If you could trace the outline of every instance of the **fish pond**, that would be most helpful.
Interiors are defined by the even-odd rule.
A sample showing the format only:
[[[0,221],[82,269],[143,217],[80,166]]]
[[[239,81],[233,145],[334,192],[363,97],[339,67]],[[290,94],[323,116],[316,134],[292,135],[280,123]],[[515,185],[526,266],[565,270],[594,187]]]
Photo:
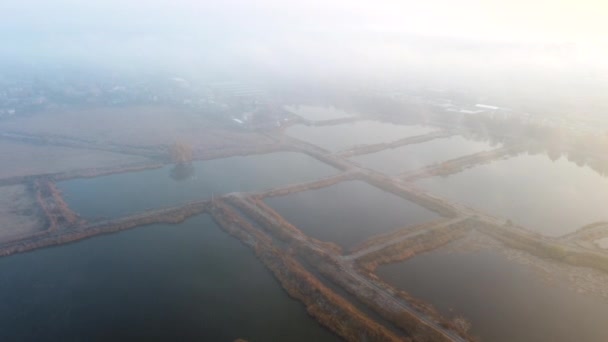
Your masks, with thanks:
[[[397,229],[430,221],[439,217],[437,214],[419,205],[361,181],[346,181],[324,188],[306,191],[266,199],[266,203],[290,222],[307,234],[318,239],[335,243],[347,249],[359,243],[376,234],[387,233]]]
[[[280,152],[267,154],[234,157],[194,162],[184,178],[176,174],[184,171],[172,165],[157,169],[124,173],[92,178],[80,179],[59,182],[58,185],[70,207],[85,218],[91,219],[114,218],[135,213],[140,211],[162,207],[179,205],[192,200],[209,199],[214,195],[220,195],[231,192],[254,191],[267,189],[299,182],[310,181],[338,173],[336,169],[304,154],[289,152]]]
[[[71,244],[0,258],[0,341],[170,341],[174,340],[195,341],[233,341],[238,338],[254,341],[336,341],[340,340],[310,317],[301,303],[289,297],[272,275],[247,247],[221,230],[206,214],[189,219],[180,225],[154,225],[94,238]]]

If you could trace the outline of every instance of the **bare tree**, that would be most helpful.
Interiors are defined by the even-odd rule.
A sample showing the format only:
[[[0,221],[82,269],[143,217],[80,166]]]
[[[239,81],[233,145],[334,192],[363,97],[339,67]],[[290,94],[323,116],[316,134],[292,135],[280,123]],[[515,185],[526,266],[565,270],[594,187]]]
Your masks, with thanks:
[[[175,142],[169,149],[171,160],[176,164],[188,164],[192,161],[193,157],[193,150],[191,145],[183,142]]]

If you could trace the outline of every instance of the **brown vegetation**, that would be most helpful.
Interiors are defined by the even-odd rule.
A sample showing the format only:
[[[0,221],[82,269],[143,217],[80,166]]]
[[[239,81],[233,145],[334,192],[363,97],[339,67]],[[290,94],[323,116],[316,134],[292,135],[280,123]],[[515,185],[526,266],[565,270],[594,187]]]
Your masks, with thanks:
[[[543,258],[548,258],[575,266],[590,267],[608,273],[608,255],[601,253],[597,253],[590,251],[582,251],[559,243],[555,241],[537,236],[523,231],[519,232],[507,228],[479,222],[479,224],[486,228],[486,232],[503,242],[509,247],[526,251],[533,255]]]
[[[318,189],[330,186],[339,183],[343,181],[352,180],[356,178],[353,173],[340,173],[339,175],[333,176],[328,177],[317,181],[300,184],[291,185],[269,190],[264,192],[259,195],[258,199],[272,197],[283,196],[299,192]]]
[[[471,322],[467,319],[464,317],[459,315],[453,318],[452,321],[453,326],[456,327],[457,330],[462,332],[463,333],[468,333],[471,328]]]
[[[44,174],[46,175],[69,172],[73,170],[104,168],[115,168],[136,163],[146,163],[147,159],[143,157],[103,151],[80,148],[73,148],[12,142],[5,139],[0,139],[0,159],[2,166],[0,170],[0,181],[4,184],[16,184],[22,182],[26,177]],[[12,182],[5,182],[12,179]]]
[[[365,181],[381,189],[415,203],[439,214],[444,217],[456,217],[458,212],[450,205],[445,203],[443,200],[430,196],[423,192],[413,188],[407,187],[401,184],[396,184],[392,179],[382,174],[374,173],[372,174],[360,175],[360,179]]]
[[[366,280],[362,280],[363,275],[359,277],[344,271],[345,265],[336,260],[334,256],[311,250],[301,249],[298,254],[312,265],[323,275],[355,297],[359,301],[364,304],[385,319],[400,328],[409,335],[414,342],[433,341],[452,341],[453,339],[426,323],[429,321],[457,334],[464,340],[473,340],[470,336],[455,329],[448,320],[442,317],[440,313],[428,304],[411,296],[405,292],[394,288],[374,276],[366,276]],[[405,310],[403,305],[407,305],[412,310]],[[426,321],[421,317],[426,317]]]
[[[333,292],[307,271],[295,260],[275,250],[256,250],[257,255],[272,271],[281,282],[283,286],[291,296],[303,302],[307,307],[307,311],[314,317],[337,334],[348,341],[404,341],[387,329],[367,317],[346,300]]]
[[[295,152],[299,152],[304,153],[324,163],[332,166],[340,170],[345,171],[351,170],[353,167],[351,163],[347,161],[329,154],[327,153],[329,152],[316,146],[290,137],[285,135],[282,135],[277,137],[286,148]]]
[[[48,230],[35,235],[30,236],[23,240],[17,241],[0,246],[0,256],[4,256],[49,246],[62,244],[79,240],[102,234],[111,233],[151,224],[162,223],[167,223],[174,224],[182,222],[190,217],[206,212],[209,206],[209,201],[202,201],[198,202],[193,202],[180,207],[155,210],[119,219],[107,221],[86,226],[80,226],[76,229],[62,229]]]
[[[35,197],[29,186],[21,185],[12,185],[0,187],[0,244],[26,237],[42,231],[46,228],[44,219]]]
[[[340,246],[330,242],[321,241],[307,236],[297,228],[287,221],[279,214],[271,208],[265,204],[261,198],[256,197],[249,199],[234,197],[227,199],[254,220],[260,224],[260,226],[276,238],[282,241],[293,244],[301,244],[305,242],[311,242],[326,249],[336,254],[341,254],[342,250]]]
[[[429,230],[425,233],[413,236],[413,237],[388,246],[380,250],[369,253],[357,259],[357,263],[364,269],[369,272],[373,272],[379,265],[407,260],[421,253],[436,249],[466,235],[470,229],[466,222],[462,222],[456,224],[438,229],[434,229]]]
[[[405,341],[386,328],[372,320],[343,298],[336,294],[324,285],[304,268],[301,264],[286,253],[273,246],[272,239],[243,220],[232,210],[217,200],[210,212],[221,227],[247,245],[253,248],[259,259],[272,271],[289,295],[299,300],[306,306],[308,313],[329,329],[348,341]]]
[[[48,231],[54,231],[61,227],[75,227],[82,223],[78,215],[71,210],[63,198],[55,183],[48,179],[44,178],[40,178],[33,182],[33,188],[36,195],[36,199],[48,223]]]
[[[338,261],[339,250],[337,245],[333,248],[328,243],[309,238],[287,222],[280,215],[269,208],[260,200],[251,200],[233,196],[230,201],[257,223],[266,231],[279,240],[289,243],[289,251],[313,267],[325,277],[348,292],[383,318],[399,327],[412,336],[418,336],[412,341],[424,341],[429,338],[433,341],[449,341],[450,339],[432,327],[422,322],[418,314],[408,311],[395,300],[385,297],[396,294],[406,302],[416,308],[419,313],[431,318],[435,323],[452,330],[450,323],[428,305],[394,289],[372,277],[367,278],[376,285],[364,282],[352,274],[353,270],[347,271],[349,267]],[[470,338],[464,334],[465,339]]]
[[[148,106],[139,106],[79,108],[63,108],[32,116],[24,116],[11,120],[0,121],[0,130],[37,135],[44,135],[66,137],[90,141],[110,142],[115,145],[135,147],[157,148],[170,145],[177,140],[184,140],[189,142],[196,148],[201,148],[213,150],[219,148],[271,144],[275,142],[263,135],[248,131],[230,129],[211,117],[170,106],[152,105]],[[205,134],[200,133],[204,130]]]
[[[420,143],[440,138],[448,137],[453,134],[445,131],[437,131],[439,132],[434,132],[423,135],[414,136],[401,139],[393,142],[354,146],[346,150],[336,153],[343,158],[347,158],[359,155],[373,153],[388,149],[392,149],[412,144]]]
[[[91,178],[115,174],[130,172],[135,172],[164,167],[162,163],[150,161],[152,162],[137,163],[122,165],[123,166],[82,169],[55,174],[48,175],[55,181],[60,181],[78,178]]]
[[[413,181],[421,178],[437,176],[444,176],[464,171],[469,168],[489,163],[495,160],[508,156],[514,156],[524,151],[524,147],[512,145],[508,147],[504,147],[489,151],[485,151],[474,154],[461,157],[443,162],[439,164],[429,166],[422,169],[405,173],[400,177],[407,181]]]
[[[589,241],[593,241],[601,239],[608,236],[608,222],[602,221],[586,225],[574,232],[566,235],[560,238],[562,240]]]
[[[351,254],[364,250],[373,246],[391,242],[401,237],[426,230],[442,222],[445,219],[440,219],[427,222],[412,226],[408,226],[397,230],[382,234],[375,235],[371,237],[359,244],[350,249]]]

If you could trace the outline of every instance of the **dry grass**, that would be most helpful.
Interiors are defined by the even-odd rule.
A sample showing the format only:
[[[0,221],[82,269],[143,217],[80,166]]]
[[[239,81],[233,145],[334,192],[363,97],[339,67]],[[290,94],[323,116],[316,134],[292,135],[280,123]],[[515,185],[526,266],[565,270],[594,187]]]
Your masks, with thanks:
[[[146,159],[142,157],[121,154],[95,150],[90,150],[62,147],[37,145],[0,140],[0,179],[12,177],[62,172],[78,169],[118,166],[133,163],[146,161]]]
[[[38,214],[38,208],[34,197],[27,189],[25,185],[8,186],[0,187],[0,243],[6,241],[16,238],[16,237],[35,233],[44,230],[44,223]]]
[[[214,148],[230,146],[265,143],[270,143],[271,140],[261,135],[246,131],[238,131],[220,127],[215,123],[194,112],[159,106],[135,106],[131,107],[103,107],[87,109],[65,109],[43,113],[33,116],[0,122],[0,130],[14,131],[31,134],[46,134],[111,143],[138,146],[148,146],[169,145],[179,140],[192,144],[196,148]]]

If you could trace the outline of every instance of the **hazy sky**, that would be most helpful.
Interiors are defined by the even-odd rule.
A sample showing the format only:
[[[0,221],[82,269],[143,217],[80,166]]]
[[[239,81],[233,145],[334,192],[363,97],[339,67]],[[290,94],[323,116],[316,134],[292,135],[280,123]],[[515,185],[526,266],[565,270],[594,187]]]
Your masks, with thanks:
[[[253,1],[237,0],[174,0],[170,1],[150,0],[111,0],[95,1],[65,0],[3,0],[0,4],[2,16],[1,27],[19,31],[51,33],[55,31],[63,33],[72,30],[82,30],[86,32],[97,32],[106,30],[131,32],[146,31],[160,32],[196,28],[202,29],[214,27],[223,30],[241,30],[251,26],[255,29],[264,28],[276,28],[309,31],[368,31],[408,33],[493,40],[591,43],[607,39],[608,25],[608,2],[600,0],[430,0],[423,1],[401,0],[318,0],[296,1],[264,0]]]
[[[608,1],[596,0],[354,0],[311,0],[303,1],[269,0],[248,1],[242,0],[97,0],[1,0],[0,5],[0,54],[5,58],[87,60],[138,64],[171,62],[180,65],[196,65],[204,63],[250,63],[282,68],[301,65],[332,69],[355,67],[359,69],[389,68],[402,63],[452,64],[470,60],[472,52],[481,62],[501,63],[500,58],[488,57],[506,53],[509,61],[559,66],[563,64],[604,65],[608,38]]]

